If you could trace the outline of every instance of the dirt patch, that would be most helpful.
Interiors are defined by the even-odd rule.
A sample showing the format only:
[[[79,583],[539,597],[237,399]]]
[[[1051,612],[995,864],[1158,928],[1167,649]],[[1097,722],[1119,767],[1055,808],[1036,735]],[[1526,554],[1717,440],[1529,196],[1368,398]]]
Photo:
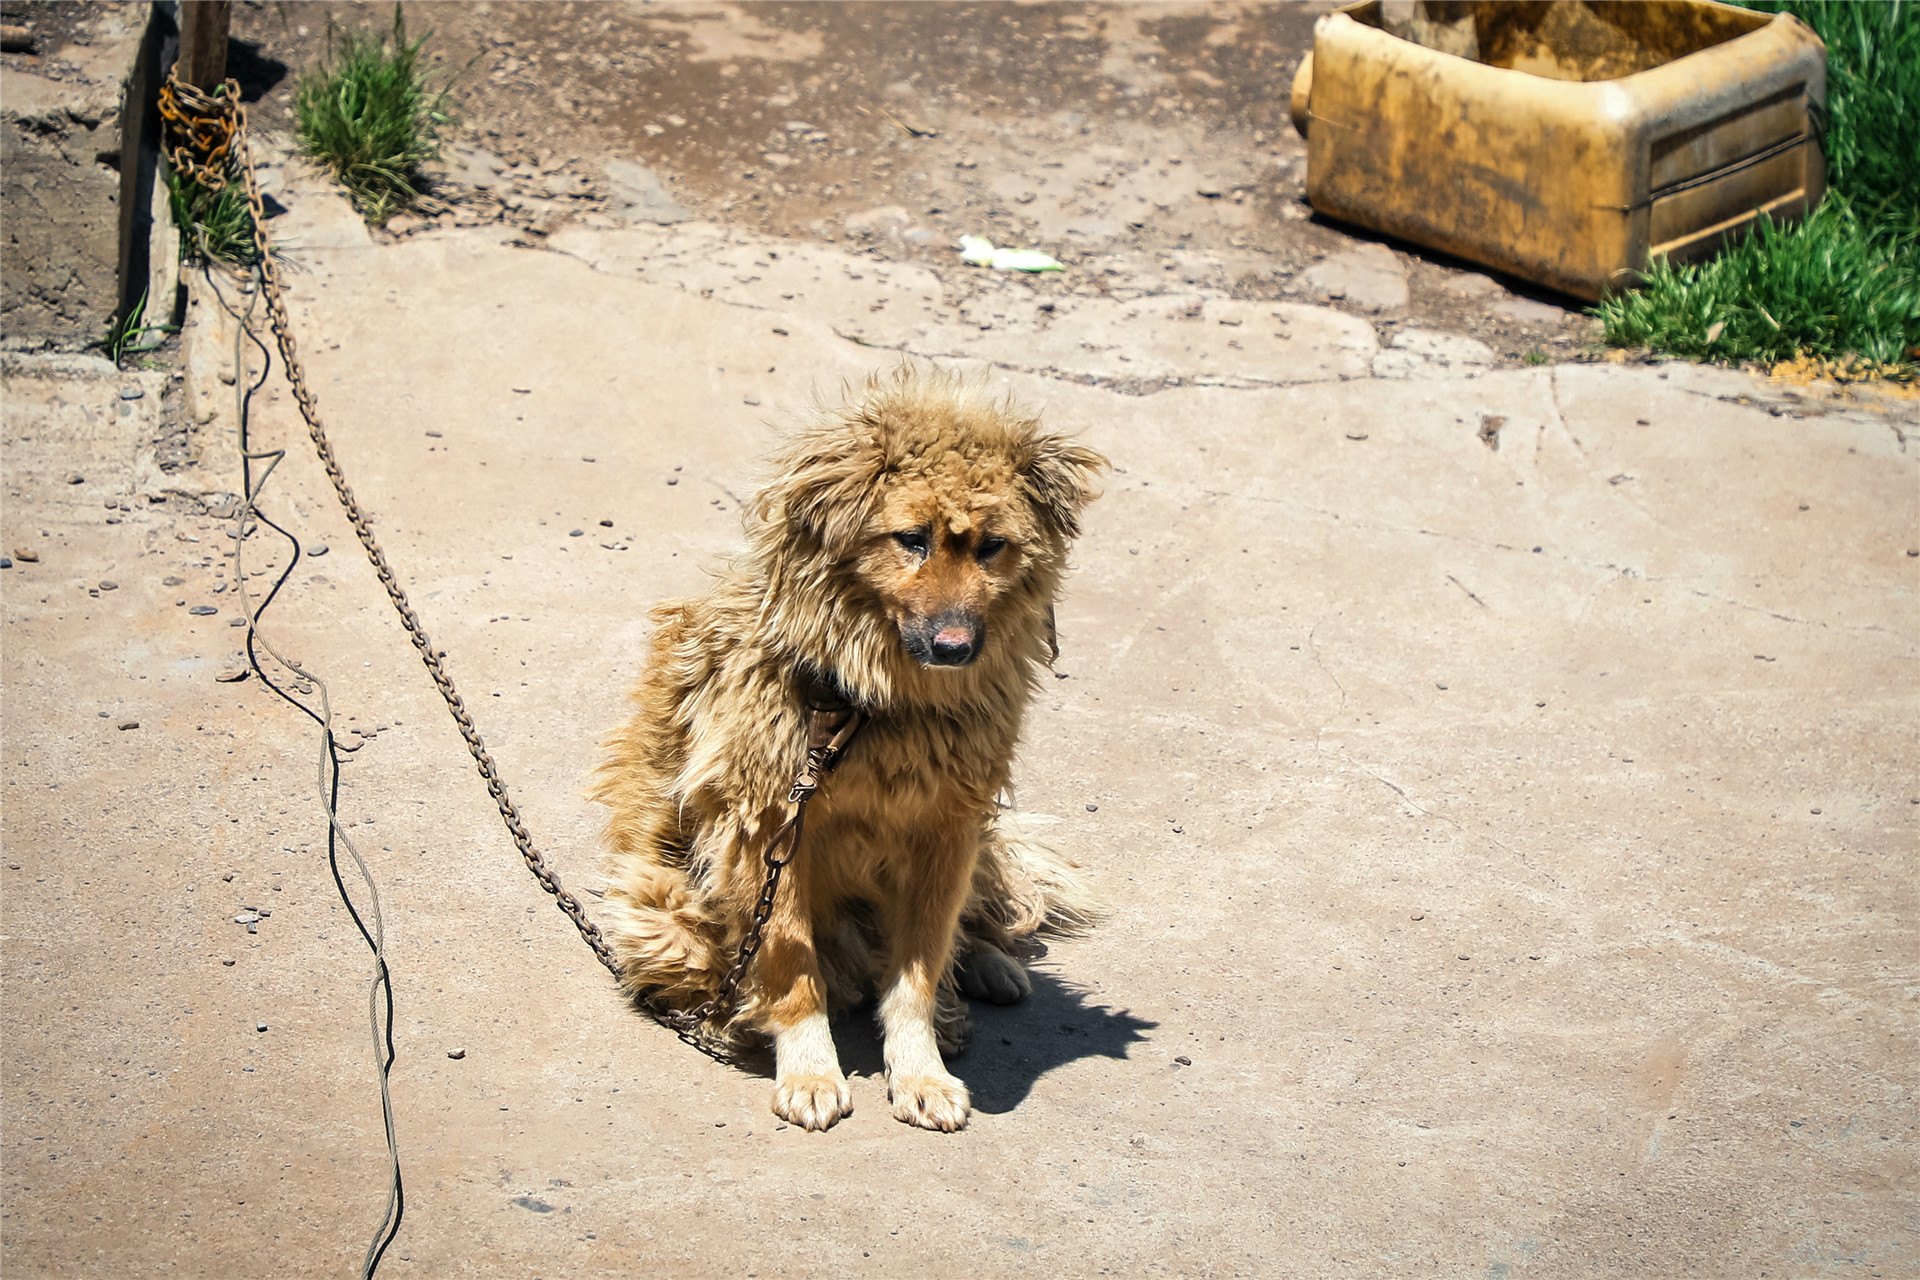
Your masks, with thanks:
[[[1031,283],[1038,295],[1103,294],[1118,286],[1324,303],[1383,325],[1446,329],[1479,338],[1503,365],[1545,348],[1562,358],[1587,339],[1588,323],[1562,298],[1533,294],[1393,241],[1374,251],[1387,288],[1352,292],[1311,276],[1315,267],[1376,238],[1316,217],[1304,201],[1305,149],[1286,118],[1287,88],[1325,5],[931,5],[896,3],[655,6],[561,3],[407,7],[411,32],[432,32],[429,55],[449,76],[460,119],[428,218],[398,220],[397,233],[496,220],[534,244],[573,221],[696,218],[779,236],[855,245],[878,258],[933,269],[955,299],[987,286],[989,273],[960,264],[956,244],[963,233],[1055,254],[1069,270]],[[237,5],[233,32],[255,56],[298,69],[323,59],[329,31],[390,24],[392,10],[380,5],[273,6]],[[258,125],[288,132],[292,79],[259,88]]]

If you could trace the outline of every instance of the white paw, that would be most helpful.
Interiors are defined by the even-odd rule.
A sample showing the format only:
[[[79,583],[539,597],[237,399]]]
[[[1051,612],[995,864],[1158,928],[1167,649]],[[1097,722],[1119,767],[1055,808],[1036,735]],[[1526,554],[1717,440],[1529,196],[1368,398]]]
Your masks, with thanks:
[[[922,1128],[944,1132],[954,1132],[966,1126],[970,1113],[970,1096],[964,1083],[949,1073],[895,1076],[889,1079],[889,1085],[894,1117],[903,1122]]]
[[[1031,980],[1021,963],[991,944],[977,943],[969,954],[961,963],[956,976],[959,987],[969,997],[1000,1005],[1017,1003],[1032,993]]]
[[[824,1131],[852,1112],[851,1095],[845,1076],[833,1073],[795,1073],[782,1076],[777,1081],[772,1100],[772,1111],[782,1119],[811,1131]]]

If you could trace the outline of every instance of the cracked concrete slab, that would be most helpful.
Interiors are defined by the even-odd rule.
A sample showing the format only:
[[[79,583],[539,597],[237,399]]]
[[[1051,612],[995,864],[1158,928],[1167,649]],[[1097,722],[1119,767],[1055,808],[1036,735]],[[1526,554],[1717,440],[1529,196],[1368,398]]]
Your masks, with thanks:
[[[1406,268],[1388,245],[1367,243],[1359,245],[1321,261],[1303,273],[1303,279],[1319,296],[1321,301],[1344,301],[1371,312],[1396,312],[1406,307],[1410,297]]]
[[[831,317],[835,331],[864,345],[910,354],[980,360],[998,367],[1096,382],[1161,385],[1186,381],[1265,385],[1365,376],[1379,344],[1371,326],[1356,317],[1296,304],[1241,301],[1207,292],[1136,294],[1127,299],[1051,296],[1019,283],[984,282],[971,297],[953,304],[937,275],[912,265],[876,262],[858,253],[693,224],[668,231],[569,227],[550,238],[550,246],[606,272],[665,283],[735,305],[767,310],[803,308]]]
[[[1832,1264],[1906,1268],[1912,1094],[1920,469],[1910,411],[1671,365],[1477,369],[1436,330],[1387,347],[1356,317],[1190,291],[1017,311],[1018,284],[952,296],[921,269],[694,224],[555,234],[545,252],[479,230],[303,248],[291,302],[312,382],[348,473],[539,838],[571,886],[595,886],[597,814],[579,795],[641,655],[654,601],[695,591],[738,536],[739,509],[780,420],[846,379],[942,348],[1115,459],[1060,610],[1063,660],[1035,704],[1017,778],[1019,801],[1091,868],[1113,912],[1088,938],[1055,944],[1025,1006],[976,1012],[977,1042],[956,1064],[979,1108],[962,1135],[921,1134],[887,1116],[877,1042],[860,1014],[835,1024],[857,1110],[825,1136],[778,1126],[764,1077],[712,1065],[628,1010],[520,865],[274,382],[257,402],[259,442],[289,449],[264,504],[311,548],[266,618],[273,639],[327,681],[351,744],[344,813],[379,882],[397,994],[395,1100],[409,1210],[382,1274],[949,1274],[958,1255],[980,1276],[1424,1270],[1545,1277],[1806,1273]],[[367,957],[332,889],[316,807],[312,727],[251,680],[230,684],[236,598],[288,561],[265,531],[235,573],[233,528],[183,500],[112,512],[60,477],[75,428],[28,415],[8,389],[0,543],[38,555],[5,571],[8,789],[4,820],[6,1266],[31,1275],[241,1270],[330,1275],[357,1259],[379,1213],[384,1166],[366,1020]],[[150,426],[112,412],[121,383],[102,376],[67,392],[133,457]],[[234,491],[238,464],[213,453],[178,488]],[[1428,379],[1368,376],[1389,352],[1429,361]],[[1108,377],[1136,360],[1168,373],[1151,386]]]
[[[1454,375],[1474,376],[1491,365],[1494,353],[1483,343],[1464,336],[1418,329],[1396,332],[1386,349],[1373,359],[1371,367],[1375,376],[1388,379],[1444,379]]]

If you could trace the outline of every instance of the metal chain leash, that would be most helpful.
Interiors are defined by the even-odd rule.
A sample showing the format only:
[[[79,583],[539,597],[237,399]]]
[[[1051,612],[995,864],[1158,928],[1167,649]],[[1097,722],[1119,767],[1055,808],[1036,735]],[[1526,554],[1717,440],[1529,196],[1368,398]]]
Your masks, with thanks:
[[[758,951],[773,907],[784,870],[797,854],[804,829],[806,807],[825,775],[832,770],[846,746],[865,721],[862,714],[839,701],[808,707],[807,718],[809,744],[805,760],[787,797],[795,807],[792,816],[774,833],[762,855],[767,871],[748,931],[741,944],[736,959],[713,997],[688,1011],[667,1011],[666,1024],[682,1034],[718,1018],[723,1022],[734,1008],[740,983]]]
[[[176,140],[163,149],[169,166],[177,173],[217,194],[228,185],[228,166],[233,142],[239,130],[237,81],[229,79],[209,94],[178,80],[176,73],[170,73],[158,94],[158,108],[166,133]]]
[[[334,453],[300,363],[276,263],[265,226],[266,214],[251,158],[245,111],[236,81],[230,79],[209,95],[170,76],[161,89],[161,116],[187,138],[174,152],[202,149],[207,160],[196,163],[192,155],[169,159],[183,172],[217,191],[228,181],[221,170],[230,158],[244,180],[269,322],[282,358],[282,367],[320,461],[356,535],[448,709],[520,855],[542,889],[552,896],[598,959],[618,981],[625,973],[609,942],[577,897],[568,891],[537,848],[445,664],[443,651],[435,649],[362,511]],[[808,802],[864,720],[860,713],[842,704],[808,707],[808,750],[788,797],[796,810],[771,839],[763,857],[767,872],[749,932],[715,996],[687,1011],[666,1006],[655,992],[639,992],[642,1008],[686,1043],[724,1064],[739,1061],[724,1033],[710,1030],[715,1021],[723,1026],[737,1003],[738,989],[760,945],[784,869],[797,852]]]

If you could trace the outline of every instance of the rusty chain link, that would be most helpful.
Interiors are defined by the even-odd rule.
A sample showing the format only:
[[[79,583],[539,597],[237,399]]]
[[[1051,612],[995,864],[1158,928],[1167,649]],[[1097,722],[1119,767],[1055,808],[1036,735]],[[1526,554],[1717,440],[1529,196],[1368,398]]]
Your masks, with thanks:
[[[176,74],[171,72],[158,93],[158,109],[171,144],[162,147],[167,162],[176,172],[215,193],[224,190],[229,181],[228,170],[234,141],[244,126],[237,81],[229,79],[209,94],[179,80]]]
[[[217,192],[229,182],[225,169],[236,166],[244,183],[268,317],[283,363],[283,370],[319,458],[355,534],[451,714],[520,855],[542,889],[552,896],[598,959],[618,981],[625,973],[605,936],[537,848],[444,662],[444,652],[435,649],[358,503],[331,446],[301,364],[266,226],[266,212],[253,167],[245,111],[236,81],[229,79],[212,93],[201,92],[170,74],[160,93],[161,114],[176,142],[168,151],[168,160],[177,170]],[[738,989],[760,945],[786,867],[798,850],[807,803],[863,721],[862,714],[842,704],[808,707],[808,750],[788,797],[795,811],[773,835],[762,858],[768,870],[750,927],[735,961],[713,997],[685,1012],[665,1005],[656,992],[639,991],[641,1007],[686,1043],[724,1064],[739,1061],[723,1028],[737,1001]],[[710,1030],[717,1020],[723,1031]]]
[[[803,833],[806,806],[865,719],[861,713],[837,701],[823,706],[809,706],[807,715],[808,747],[805,760],[787,797],[795,811],[768,841],[762,856],[767,871],[748,931],[741,944],[735,961],[713,997],[687,1011],[666,1011],[666,1024],[679,1032],[704,1026],[717,1017],[723,1021],[734,1009],[738,987],[760,947],[765,926],[769,920],[784,870],[797,854]],[[784,844],[785,856],[779,856]]]

